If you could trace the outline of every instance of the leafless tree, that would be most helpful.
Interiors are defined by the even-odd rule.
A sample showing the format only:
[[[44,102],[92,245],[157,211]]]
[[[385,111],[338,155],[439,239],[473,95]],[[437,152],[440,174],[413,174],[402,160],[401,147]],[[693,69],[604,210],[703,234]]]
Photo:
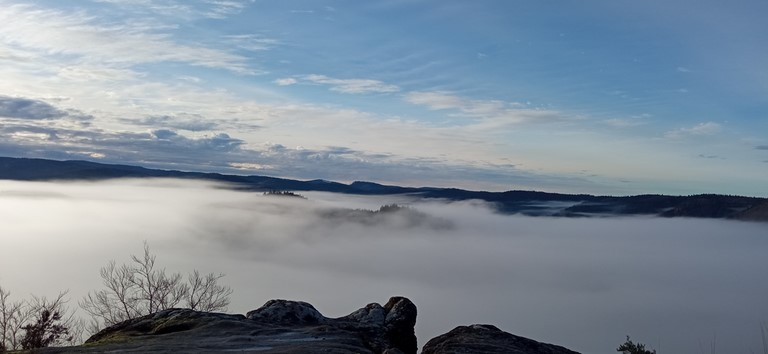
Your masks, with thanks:
[[[0,348],[11,350],[19,349],[22,336],[22,328],[33,315],[31,308],[25,301],[11,301],[10,297],[11,293],[0,287]]]
[[[90,328],[112,325],[130,319],[178,306],[180,303],[191,309],[206,311],[221,311],[227,308],[232,291],[230,287],[219,285],[217,281],[225,275],[211,273],[203,276],[196,270],[188,276],[188,284],[179,273],[167,274],[165,269],[157,269],[156,264],[156,256],[151,253],[149,246],[145,241],[143,256],[131,256],[132,263],[118,266],[113,260],[99,272],[106,288],[88,294],[80,303],[80,307],[90,314],[97,325],[89,324]]]
[[[233,290],[227,286],[222,286],[217,283],[224,275],[210,273],[204,276],[200,274],[196,269],[188,277],[189,289],[185,299],[188,307],[194,310],[203,311],[217,311],[226,309],[230,302],[229,298]]]
[[[174,307],[181,301],[188,290],[188,285],[182,282],[182,276],[178,273],[167,275],[164,269],[155,269],[156,256],[151,254],[147,243],[145,241],[144,246],[144,254],[142,258],[135,256],[131,256],[135,266],[130,269],[132,273],[129,279],[136,293],[134,298],[138,300],[139,312],[147,314]]]
[[[106,289],[93,292],[89,292],[87,296],[79,303],[80,307],[90,314],[94,318],[103,320],[106,325],[110,325],[121,322],[125,320],[139,316],[142,313],[138,307],[140,300],[135,293],[133,277],[134,277],[133,269],[127,265],[123,265],[118,267],[114,261],[110,261],[108,265],[100,269],[100,274]]]
[[[11,301],[9,292],[0,287],[0,351],[21,349],[25,347],[32,348],[39,344],[44,346],[57,345],[72,345],[80,342],[82,333],[79,329],[78,320],[74,319],[74,314],[66,305],[66,291],[59,293],[57,297],[52,300],[42,297],[33,296],[30,301]]]

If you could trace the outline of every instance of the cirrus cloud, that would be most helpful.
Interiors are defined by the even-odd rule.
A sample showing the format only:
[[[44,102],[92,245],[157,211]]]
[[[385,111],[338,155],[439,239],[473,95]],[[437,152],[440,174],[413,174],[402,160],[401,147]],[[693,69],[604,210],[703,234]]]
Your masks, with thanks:
[[[181,44],[172,40],[168,34],[159,32],[158,27],[139,22],[129,22],[118,24],[103,23],[86,11],[68,12],[41,8],[25,4],[4,4],[0,0],[3,10],[0,14],[0,41],[28,51],[39,56],[61,55],[78,58],[83,62],[107,64],[119,67],[168,61],[185,63],[190,65],[224,69],[243,74],[253,74],[258,73],[246,64],[246,58],[229,52],[202,46]]]
[[[705,122],[699,123],[694,126],[681,128],[667,132],[663,135],[668,138],[679,138],[689,136],[707,136],[714,135],[718,133],[722,130],[722,125],[718,123],[709,121],[711,122]]]
[[[404,100],[409,103],[422,106],[426,106],[429,111],[456,111],[448,116],[472,119],[471,127],[482,130],[494,130],[524,123],[535,122],[539,123],[548,122],[548,123],[566,121],[573,118],[555,110],[534,108],[529,107],[525,104],[498,100],[481,100],[466,98],[446,91],[416,91],[404,95]]]
[[[388,84],[378,80],[368,79],[340,79],[318,74],[311,74],[298,77],[278,78],[272,82],[280,86],[289,86],[301,83],[305,83],[330,86],[331,91],[349,94],[382,93],[390,93],[400,91],[399,86]]]

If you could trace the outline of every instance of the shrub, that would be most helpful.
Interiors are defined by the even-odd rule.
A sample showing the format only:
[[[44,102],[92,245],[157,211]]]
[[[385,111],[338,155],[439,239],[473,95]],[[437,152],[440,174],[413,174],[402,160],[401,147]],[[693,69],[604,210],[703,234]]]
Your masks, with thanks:
[[[630,336],[626,336],[626,342],[619,346],[616,350],[617,352],[621,352],[624,354],[656,354],[656,350],[646,350],[644,344],[639,343],[635,343],[631,341]]]

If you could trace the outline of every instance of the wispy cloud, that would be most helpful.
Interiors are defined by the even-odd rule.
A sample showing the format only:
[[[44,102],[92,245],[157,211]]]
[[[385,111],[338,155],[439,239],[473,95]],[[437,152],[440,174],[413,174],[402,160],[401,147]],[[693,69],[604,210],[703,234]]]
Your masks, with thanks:
[[[288,86],[300,83],[304,83],[326,85],[333,91],[350,94],[379,93],[390,93],[400,91],[398,86],[386,83],[378,80],[368,79],[341,79],[315,74],[299,76],[285,78],[280,78],[273,81],[276,84],[282,86]]]
[[[699,158],[708,159],[723,159],[723,158],[717,155],[713,155],[699,154],[698,156]]]
[[[4,10],[0,14],[0,41],[14,47],[23,49],[38,56],[49,56],[56,55],[68,58],[75,57],[81,62],[122,67],[167,61],[187,63],[191,65],[225,69],[250,75],[256,72],[249,68],[244,57],[213,48],[180,44],[173,41],[169,35],[157,32],[155,28],[140,23],[128,22],[117,24],[102,23],[95,17],[83,11],[67,12],[40,8],[30,5],[4,5]]]
[[[387,93],[396,92],[400,90],[399,86],[384,83],[383,81],[368,79],[342,79],[334,78],[323,75],[312,74],[302,77],[303,80],[308,82],[330,86],[332,91],[351,94],[374,93]]]
[[[244,10],[247,6],[256,0],[204,0],[204,3],[210,5],[210,7],[206,13],[207,17],[218,19],[224,19],[232,15],[238,14]]]
[[[460,97],[446,92],[439,92],[433,91],[431,92],[411,92],[405,95],[405,98],[407,102],[414,104],[427,106],[431,110],[458,109],[462,109],[472,104],[470,102]],[[500,102],[495,105],[500,105]]]
[[[217,123],[200,115],[194,114],[178,114],[174,116],[166,115],[146,117],[138,120],[122,119],[122,121],[131,124],[154,127],[161,128],[172,128],[182,130],[198,132],[199,131],[209,131],[218,127]]]
[[[273,81],[275,83],[278,85],[283,86],[288,86],[293,85],[298,83],[298,80],[294,78],[281,78]]]
[[[411,92],[403,96],[406,101],[413,104],[425,106],[430,110],[438,111],[442,110],[453,111],[452,116],[468,118],[475,120],[471,123],[465,123],[480,129],[493,129],[516,124],[532,122],[554,122],[563,121],[568,119],[565,115],[553,110],[530,108],[520,102],[509,102],[498,100],[478,100],[465,98],[448,92],[440,91],[428,91],[424,92]]]
[[[185,75],[180,75],[182,76],[178,76],[177,79],[180,80],[193,83],[200,83],[204,81],[200,78],[195,76]]]
[[[668,138],[679,138],[687,136],[705,136],[714,135],[718,133],[722,130],[722,126],[718,123],[712,122],[703,122],[691,127],[686,127],[666,132],[664,136]]]
[[[758,145],[760,146],[756,146],[755,149],[760,150],[768,150],[768,145]]]
[[[241,35],[227,35],[222,37],[224,40],[229,42],[241,49],[252,51],[261,51],[270,49],[279,44],[279,40],[272,38],[268,38],[259,34],[245,34]]]
[[[637,118],[613,118],[611,119],[607,119],[602,122],[612,127],[619,128],[628,128],[640,126],[647,123]]]
[[[91,0],[95,2],[112,4],[117,6],[135,9],[140,9],[154,14],[172,17],[177,17],[223,19],[239,14],[255,1],[253,0],[212,0],[190,1],[168,0]]]

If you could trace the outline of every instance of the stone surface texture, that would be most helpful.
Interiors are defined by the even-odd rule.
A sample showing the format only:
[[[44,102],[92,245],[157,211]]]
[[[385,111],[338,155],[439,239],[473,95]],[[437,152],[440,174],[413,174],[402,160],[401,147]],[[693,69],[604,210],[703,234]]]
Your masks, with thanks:
[[[336,353],[415,354],[418,350],[414,329],[416,322],[417,310],[415,305],[406,297],[392,297],[384,306],[374,302],[341,318],[327,318],[307,302],[284,300],[271,300],[261,307],[244,315],[201,312],[187,309],[170,309],[134,319],[106,328],[91,337],[82,345],[74,347],[46,348],[33,351],[37,353],[215,353],[229,352],[250,353]],[[579,354],[559,346],[541,343],[505,332],[491,325],[473,325],[459,327],[428,342],[423,349],[423,354],[466,353],[549,354]]]
[[[462,353],[515,354],[580,354],[560,346],[538,342],[534,340],[507,333],[492,325],[485,325],[477,324],[469,326],[460,326],[445,334],[439,336],[428,341],[423,348],[422,354],[458,354]]]

